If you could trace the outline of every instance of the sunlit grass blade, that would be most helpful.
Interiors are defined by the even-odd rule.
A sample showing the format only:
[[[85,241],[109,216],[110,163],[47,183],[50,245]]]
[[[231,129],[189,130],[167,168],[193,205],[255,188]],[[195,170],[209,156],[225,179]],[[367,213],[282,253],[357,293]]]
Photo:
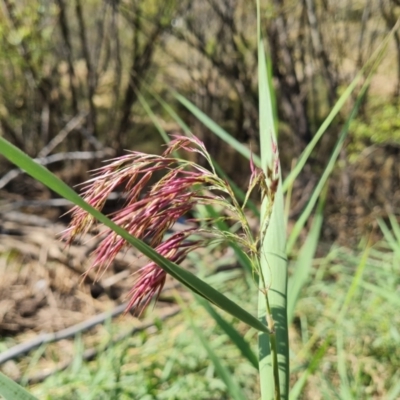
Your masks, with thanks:
[[[2,373],[0,371],[0,394],[4,399],[9,400],[39,400],[34,396],[32,395],[22,387]]]
[[[273,83],[273,77],[272,60],[269,52],[264,52],[265,54],[265,58],[267,70],[268,87],[272,89],[270,90],[269,89],[271,107],[272,117],[272,119],[274,123],[274,127],[276,136],[278,136],[278,129],[279,121],[276,94],[274,90],[272,90],[274,88]]]
[[[346,361],[346,353],[344,343],[345,338],[343,332],[342,324],[344,323],[346,314],[351,302],[355,295],[357,290],[360,286],[362,280],[362,276],[367,264],[370,249],[370,245],[368,245],[364,252],[362,257],[357,267],[357,269],[347,293],[342,306],[336,320],[337,352],[338,355],[337,360],[337,367],[340,379],[340,392],[342,398],[350,399],[354,398],[349,380]]]
[[[337,367],[340,379],[340,390],[341,398],[350,400],[354,398],[352,394],[351,388],[349,380],[346,362],[346,353],[344,347],[344,338],[343,332],[340,327],[336,330],[337,338]]]
[[[363,273],[366,267],[370,251],[370,245],[368,244],[362,255],[360,262],[359,262],[351,284],[348,290],[343,304],[337,318],[337,322],[340,326],[340,324],[343,320],[351,302],[357,290],[361,283]]]
[[[400,307],[400,298],[398,294],[398,293],[389,291],[384,288],[377,286],[379,285],[368,283],[370,282],[361,281],[360,284],[361,287],[381,297],[387,301],[387,302],[391,303],[397,307]]]
[[[333,308],[337,308],[340,312],[336,312],[337,316],[335,323],[333,327],[338,335],[343,331],[342,325],[345,320],[345,315],[358,288],[363,286],[362,276],[367,264],[370,249],[369,245],[364,252],[358,264],[357,268],[346,295],[343,301],[338,302]],[[296,382],[291,391],[290,396],[290,400],[295,400],[299,398],[308,378],[319,366],[326,352],[331,345],[332,337],[329,335],[320,346],[308,365],[307,369]],[[342,393],[350,393],[350,386],[347,377],[347,373],[343,337],[337,336],[338,368],[341,378],[341,388]],[[315,345],[320,335],[316,333],[306,346],[303,347],[301,357],[307,357],[307,355]],[[353,398],[351,397],[340,397],[343,398]],[[309,352],[305,352],[306,348]]]
[[[137,96],[139,101],[146,112],[150,118],[152,122],[158,131],[165,143],[169,143],[170,139],[166,132],[161,125],[158,120],[156,116],[153,112],[150,106],[143,96],[139,91],[136,91]]]
[[[283,183],[283,189],[285,193],[291,185],[292,186],[295,180],[300,173],[303,169],[307,161],[315,147],[326,131],[329,126],[342,108],[350,96],[357,86],[362,77],[360,72],[356,77],[346,89],[344,93],[340,97],[330,112],[328,116],[324,121],[316,133],[311,141],[304,150],[294,168],[286,178]]]
[[[243,356],[258,370],[258,361],[257,357],[251,348],[249,344],[239,333],[234,327],[234,326],[227,321],[218,314],[210,304],[203,299],[199,297],[197,297],[198,302],[203,306],[210,315],[217,323],[220,327],[227,335],[232,341],[240,351]]]
[[[394,214],[390,214],[389,216],[389,220],[394,234],[399,247],[400,249],[400,225],[397,220],[395,215]]]
[[[390,230],[386,224],[383,220],[379,218],[377,221],[380,228],[387,242],[397,257],[400,257],[400,243]]]
[[[399,24],[399,19],[390,32],[385,38],[350,84],[339,98],[326,118],[316,133],[301,155],[295,167],[286,178],[283,184],[283,191],[286,192],[290,186],[292,186],[297,177],[303,169],[314,148],[326,131],[329,126],[347,101],[355,89],[368,69],[370,69],[369,75],[371,75],[383,57],[384,53],[391,38],[397,29]]]
[[[269,335],[259,334],[259,363],[261,394],[261,399],[287,399],[289,390],[289,354],[287,312],[287,269],[286,246],[286,232],[282,186],[281,182],[279,182],[268,227],[262,241],[260,252],[261,272],[264,278],[259,280],[261,285],[265,282],[269,287],[260,287],[258,313],[260,320],[270,319],[266,305],[266,295],[262,293],[266,289],[270,311],[275,324],[275,332]],[[276,141],[275,126],[273,115],[273,109],[270,92],[274,89],[268,85],[269,81],[264,47],[261,30],[260,11],[260,4],[257,0],[257,35],[258,57],[259,114],[261,158],[264,171],[268,168],[273,168],[275,154],[273,148]],[[261,210],[261,227],[264,223],[268,212],[268,199],[264,198]]]
[[[201,122],[217,136],[221,139],[228,144],[240,154],[249,160],[253,157],[254,164],[261,168],[261,160],[256,154],[252,154],[251,150],[241,143],[235,139],[227,132],[223,129],[217,124],[209,117],[197,107],[183,96],[178,93],[174,92],[175,98],[183,105]]]
[[[388,391],[387,395],[386,400],[398,400],[400,396],[400,378],[398,373],[397,376],[397,380],[396,377],[392,380],[395,382],[391,389]]]
[[[71,368],[72,373],[77,374],[81,372],[82,372],[82,368],[84,367],[84,345],[81,334],[79,334],[75,337],[74,344],[74,354],[73,361],[70,368]]]
[[[242,390],[237,383],[233,375],[222,363],[219,358],[211,347],[208,340],[205,337],[200,329],[190,320],[190,324],[192,329],[202,344],[214,366],[218,375],[222,379],[226,386],[231,398],[237,400],[247,400],[247,398],[244,394]]]
[[[324,340],[323,344],[319,346],[318,345],[318,349],[313,355],[307,366],[307,369],[303,373],[296,381],[290,392],[289,400],[297,400],[301,395],[303,389],[307,382],[309,376],[313,374],[318,368],[323,360],[323,358],[328,350],[330,346],[331,339],[329,337]]]
[[[48,343],[44,343],[36,350],[31,358],[30,358],[28,367],[26,369],[20,381],[19,381],[22,386],[26,386],[28,383],[29,379],[29,375],[31,372],[35,367],[43,355],[45,351],[48,347]]]
[[[325,202],[327,190],[326,186],[321,195],[314,218],[313,223],[306,240],[299,254],[295,267],[294,273],[289,280],[288,299],[288,318],[289,324],[293,319],[295,307],[302,289],[307,282],[311,274],[312,268],[312,261],[315,255],[320,235],[323,219],[323,211],[325,206]]]
[[[333,170],[336,162],[348,133],[350,125],[357,113],[364,96],[369,85],[369,81],[367,81],[362,88],[350,115],[341,131],[339,137],[330,157],[327,165],[307,204],[305,208],[296,222],[287,241],[287,254],[291,253],[296,242],[316,203],[321,192]]]
[[[27,155],[0,136],[0,152],[13,163],[25,171],[34,178],[44,184],[52,190],[89,213],[99,221],[111,229],[133,246],[157,264],[173,277],[190,289],[210,301],[214,304],[242,321],[258,330],[266,332],[268,331],[267,327],[256,318],[236,304],[188,271],[173,263],[159,254],[144,242],[132,236],[100,212],[92,207],[87,203],[73,190],[48,170],[42,166],[36,163]]]
[[[144,82],[142,82],[142,83],[146,89],[150,94],[150,95],[154,97],[164,109],[180,127],[184,132],[186,135],[191,134],[191,130],[189,127],[172,107],[160,96],[153,90]]]

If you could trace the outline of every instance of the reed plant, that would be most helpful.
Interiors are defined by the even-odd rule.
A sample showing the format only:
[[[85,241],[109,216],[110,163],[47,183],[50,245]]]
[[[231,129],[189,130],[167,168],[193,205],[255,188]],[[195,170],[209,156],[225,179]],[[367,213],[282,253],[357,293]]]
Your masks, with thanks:
[[[189,129],[167,104],[160,102],[181,126],[185,135],[168,138],[159,124],[155,126],[169,143],[161,156],[132,152],[113,160],[97,171],[85,185],[82,197],[45,168],[0,136],[0,152],[13,163],[75,205],[72,211],[72,222],[63,235],[68,244],[95,225],[100,225],[101,244],[95,249],[93,267],[101,270],[108,267],[118,253],[128,246],[134,246],[149,259],[149,263],[139,270],[131,288],[129,308],[135,307],[141,314],[152,300],[159,296],[168,274],[179,281],[195,294],[202,305],[228,335],[253,366],[258,368],[260,391],[262,400],[289,398],[289,354],[288,323],[292,318],[299,292],[310,274],[310,267],[317,245],[321,226],[326,184],[362,97],[368,85],[368,78],[359,94],[354,108],[342,130],[325,172],[310,199],[309,204],[297,222],[291,234],[287,238],[284,192],[290,193],[290,189],[316,144],[357,86],[364,75],[371,76],[382,56],[385,42],[342,95],[284,183],[281,178],[277,138],[275,129],[277,125],[274,95],[268,57],[264,48],[260,12],[259,0],[257,4],[258,21],[257,32],[259,71],[259,97],[260,157],[238,142],[185,98],[175,92],[175,97],[217,135],[250,161],[251,173],[247,192],[243,193],[231,183],[212,159],[201,141],[192,135]],[[233,248],[238,260],[252,276],[253,291],[258,294],[258,316],[254,315],[179,264],[198,247],[212,246],[217,243],[226,243]],[[292,252],[300,232],[317,205],[314,221],[308,237],[301,251],[294,277],[289,283],[291,291],[288,298],[287,256]],[[232,398],[241,399],[245,397],[227,369],[222,364],[198,329],[192,326],[227,387]],[[235,328],[224,320],[214,307],[221,309],[258,332],[258,358],[254,355],[249,344]],[[0,375],[0,394],[7,399],[33,399],[32,395],[5,376]],[[101,212],[109,194],[116,188],[121,186],[125,189],[126,203],[122,209],[108,217]],[[246,205],[256,208],[249,198],[254,189],[260,193],[260,220],[258,232],[253,232],[247,218]],[[202,209],[193,220],[192,226],[178,233],[168,235],[169,228],[194,208]],[[206,161],[207,167],[179,157],[182,151],[200,155]],[[140,92],[139,99],[151,118],[158,121]],[[163,175],[150,189],[146,189],[150,178],[161,171]]]

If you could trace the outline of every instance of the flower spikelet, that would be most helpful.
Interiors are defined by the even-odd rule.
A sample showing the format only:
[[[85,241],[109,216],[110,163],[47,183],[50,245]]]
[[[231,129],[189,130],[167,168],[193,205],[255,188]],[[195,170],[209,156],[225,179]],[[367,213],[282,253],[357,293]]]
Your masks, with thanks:
[[[249,253],[253,256],[256,242],[252,235],[243,210],[236,199],[229,184],[216,174],[210,156],[201,141],[194,137],[174,136],[162,155],[151,155],[138,152],[132,152],[112,160],[106,165],[94,171],[92,178],[83,185],[83,196],[86,202],[101,212],[111,192],[121,191],[125,202],[123,206],[109,216],[114,222],[138,239],[144,240],[160,254],[175,263],[181,263],[189,252],[214,240],[234,240]],[[153,298],[158,298],[166,280],[167,273],[154,262],[150,262],[135,273],[137,277],[130,293],[128,308],[136,307],[141,314]],[[190,227],[178,233],[170,235],[170,231],[177,222],[197,205],[211,205],[226,210],[226,217],[220,216],[233,224],[240,224],[242,231],[238,234],[219,233],[214,228],[207,229],[208,220],[202,222],[202,229]],[[106,226],[97,231],[101,241],[93,253],[94,260],[91,269],[96,268],[99,272],[107,269],[118,254],[128,246],[128,242]],[[63,234],[63,239],[69,244],[79,236],[88,232],[96,226],[96,220],[78,206],[71,209],[72,219],[70,224]],[[271,176],[266,177],[262,171],[255,168],[251,161],[252,172],[248,194],[257,185],[266,193],[270,186],[265,183],[267,179],[275,179],[276,170],[272,171]],[[179,149],[200,154],[209,163],[207,168],[190,161],[173,157]],[[162,177],[150,186],[161,173]],[[196,241],[192,240],[196,233]]]

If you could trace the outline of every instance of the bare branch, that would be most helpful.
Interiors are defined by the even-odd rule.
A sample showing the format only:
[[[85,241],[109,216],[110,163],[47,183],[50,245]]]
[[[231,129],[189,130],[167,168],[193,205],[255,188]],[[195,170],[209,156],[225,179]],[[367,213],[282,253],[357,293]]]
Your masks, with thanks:
[[[110,312],[105,312],[98,315],[78,324],[54,333],[44,333],[39,335],[34,339],[15,346],[0,354],[0,364],[12,359],[14,359],[44,344],[50,343],[73,337],[82,332],[90,329],[99,324],[104,323],[107,319],[116,317],[125,311],[127,304],[121,304],[116,307]],[[113,343],[117,342],[128,336],[146,329],[155,324],[152,322],[148,322],[140,325],[140,326],[130,330],[123,335],[120,335],[111,342]],[[171,311],[160,317],[161,320],[169,318],[177,314],[181,308],[175,306]],[[90,358],[93,358],[97,352],[92,350]]]
[[[66,59],[68,64],[69,82],[72,100],[72,109],[75,114],[79,113],[78,112],[78,99],[77,92],[74,81],[75,79],[75,72],[73,64],[72,48],[70,36],[70,32],[69,27],[67,22],[66,11],[64,0],[56,0],[59,8],[59,18],[61,34],[65,44]]]
[[[102,158],[111,156],[115,153],[111,150],[107,149],[105,150],[96,151],[76,152],[71,152],[54,154],[47,157],[37,158],[33,160],[42,165],[47,165],[58,162],[62,161],[73,160],[89,160]],[[12,180],[21,174],[25,172],[19,169],[13,169],[4,175],[0,180],[0,189],[6,185]]]
[[[88,98],[90,111],[89,114],[89,128],[96,137],[96,110],[93,99],[94,93],[95,95],[96,80],[94,68],[93,68],[88,45],[87,39],[86,28],[83,16],[83,12],[81,2],[80,0],[75,0],[75,11],[77,16],[79,27],[79,33],[81,44],[81,46],[86,65],[88,77]]]
[[[66,139],[69,133],[81,125],[84,119],[87,115],[87,111],[79,114],[72,118],[58,134],[38,153],[38,158],[44,157],[51,153],[53,149]]]

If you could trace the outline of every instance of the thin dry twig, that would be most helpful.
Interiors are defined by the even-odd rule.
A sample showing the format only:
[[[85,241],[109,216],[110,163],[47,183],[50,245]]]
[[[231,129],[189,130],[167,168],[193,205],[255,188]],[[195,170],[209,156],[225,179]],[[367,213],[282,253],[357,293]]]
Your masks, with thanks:
[[[140,326],[132,328],[121,334],[117,336],[104,347],[96,349],[97,348],[91,348],[83,352],[82,359],[85,361],[89,361],[95,358],[100,351],[104,351],[111,346],[136,333],[150,328],[155,325],[154,319],[153,321],[141,324]],[[69,367],[72,363],[74,359],[60,363],[57,367],[50,371],[42,372],[27,378],[26,382],[29,384],[33,384],[38,383],[43,381],[52,375],[56,373],[64,370]],[[158,318],[158,320],[164,321],[178,314],[181,307],[175,306],[163,315]],[[120,314],[123,310],[121,307],[127,307],[125,303],[117,307]],[[111,315],[108,312],[106,318],[102,322]],[[121,312],[119,308],[120,307],[122,310]],[[18,380],[21,381],[22,377]]]
[[[44,333],[40,334],[32,340],[16,345],[0,354],[0,364],[2,364],[9,360],[19,357],[40,346],[43,344],[54,342],[72,337],[81,332],[89,329],[103,322],[108,318],[112,318],[124,312],[127,304],[121,304],[115,308],[110,312],[105,312],[80,323],[54,333]]]
[[[55,342],[73,337],[82,332],[90,329],[105,322],[108,318],[114,318],[124,312],[127,307],[127,303],[124,303],[117,306],[111,311],[104,312],[72,326],[54,333],[44,333],[40,334],[33,339],[14,346],[0,354],[0,365],[8,361],[19,357],[39,347],[44,344]],[[131,334],[138,331],[146,329],[154,323],[141,324],[141,326],[129,331]],[[128,333],[124,333],[123,335],[119,335],[113,342],[114,343],[119,341],[124,337],[128,336]],[[180,310],[177,306],[171,313],[165,314],[169,316],[175,315]]]
[[[80,126],[84,120],[88,113],[86,112],[81,112],[70,120],[60,132],[38,153],[38,158],[46,157],[53,149],[65,140],[69,133]]]
[[[88,160],[106,157],[112,156],[113,152],[109,149],[94,151],[71,152],[61,153],[54,154],[47,157],[35,158],[34,161],[42,165],[47,165],[58,162],[62,161],[71,160]],[[10,181],[14,179],[21,174],[25,172],[20,169],[13,169],[6,173],[0,180],[0,189],[7,185]]]

